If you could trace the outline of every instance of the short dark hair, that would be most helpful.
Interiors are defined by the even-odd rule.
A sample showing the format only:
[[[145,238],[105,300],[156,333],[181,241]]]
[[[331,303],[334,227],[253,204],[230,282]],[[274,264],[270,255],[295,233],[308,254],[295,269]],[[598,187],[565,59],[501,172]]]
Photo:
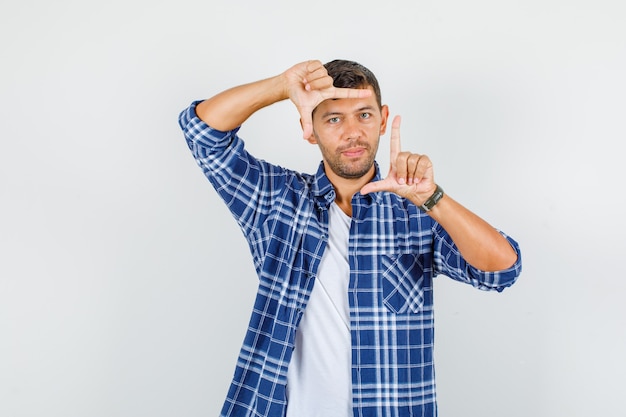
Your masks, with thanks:
[[[358,63],[353,61],[336,59],[325,64],[324,65],[329,75],[333,80],[334,87],[341,88],[363,88],[372,87],[378,104],[381,109],[382,103],[381,93],[378,81],[373,73],[366,67]]]

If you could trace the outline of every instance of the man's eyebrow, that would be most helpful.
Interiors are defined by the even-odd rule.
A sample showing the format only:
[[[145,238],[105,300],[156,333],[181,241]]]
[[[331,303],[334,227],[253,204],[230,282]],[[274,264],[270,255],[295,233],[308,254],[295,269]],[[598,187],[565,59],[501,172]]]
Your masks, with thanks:
[[[341,112],[333,111],[329,111],[322,114],[321,117],[324,118],[338,116],[339,116],[345,113]],[[353,112],[356,113],[360,113],[366,111],[370,111],[375,110],[373,106],[368,105],[360,108],[359,108]]]
[[[335,117],[334,116],[342,115],[344,113],[338,112],[326,112],[321,115],[322,118],[326,118],[331,116]]]

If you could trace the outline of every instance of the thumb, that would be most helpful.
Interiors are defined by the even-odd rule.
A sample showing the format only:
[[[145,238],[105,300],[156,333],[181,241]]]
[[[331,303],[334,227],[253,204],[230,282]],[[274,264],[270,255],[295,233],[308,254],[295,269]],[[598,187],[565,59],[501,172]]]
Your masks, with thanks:
[[[384,180],[378,180],[380,181],[376,181],[370,182],[363,186],[360,191],[361,194],[364,195],[374,192],[384,191],[388,191]]]
[[[299,109],[300,113],[300,122],[303,132],[303,138],[308,139],[313,133],[313,125],[311,112],[303,108]]]
[[[303,138],[307,140],[312,136],[313,132],[312,124],[310,123],[307,124],[307,123],[302,122]]]

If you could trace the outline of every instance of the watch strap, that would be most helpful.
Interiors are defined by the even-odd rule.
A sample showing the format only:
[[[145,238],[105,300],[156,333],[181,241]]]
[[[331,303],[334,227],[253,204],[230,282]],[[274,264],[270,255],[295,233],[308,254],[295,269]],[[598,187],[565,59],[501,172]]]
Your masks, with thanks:
[[[423,211],[427,212],[429,211],[441,200],[444,195],[444,192],[442,188],[438,185],[436,185],[436,189],[432,195],[420,206],[418,207]]]

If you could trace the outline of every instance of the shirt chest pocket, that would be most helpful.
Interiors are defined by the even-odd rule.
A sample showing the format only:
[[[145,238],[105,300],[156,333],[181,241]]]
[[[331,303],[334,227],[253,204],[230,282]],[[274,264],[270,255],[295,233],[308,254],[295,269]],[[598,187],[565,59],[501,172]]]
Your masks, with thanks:
[[[424,290],[423,286],[424,278],[424,272],[422,264],[418,255],[411,253],[401,253],[403,254],[381,255],[380,259],[382,272],[382,291],[383,303],[387,309],[396,314],[417,313],[424,307]]]

